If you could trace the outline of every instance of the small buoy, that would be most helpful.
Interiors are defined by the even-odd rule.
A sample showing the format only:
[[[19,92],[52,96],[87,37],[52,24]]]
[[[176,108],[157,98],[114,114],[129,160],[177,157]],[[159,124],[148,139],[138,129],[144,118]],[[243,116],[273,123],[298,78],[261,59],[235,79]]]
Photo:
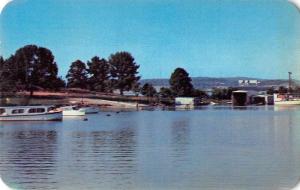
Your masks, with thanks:
[[[105,115],[108,116],[112,116],[109,114]]]
[[[84,118],[83,121],[88,121],[88,118]]]

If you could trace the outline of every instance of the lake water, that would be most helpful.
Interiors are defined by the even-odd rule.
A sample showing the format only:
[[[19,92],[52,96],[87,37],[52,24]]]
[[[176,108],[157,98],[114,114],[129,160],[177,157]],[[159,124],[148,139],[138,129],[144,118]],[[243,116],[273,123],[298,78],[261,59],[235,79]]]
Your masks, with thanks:
[[[292,187],[299,181],[300,175],[300,108],[293,108],[279,109],[272,107],[259,107],[243,109],[235,109],[223,107],[186,111],[130,111],[117,113],[113,112],[104,112],[94,115],[88,115],[88,121],[84,121],[80,118],[68,118],[61,122],[0,122],[0,174],[5,182],[12,187],[19,189],[62,189],[66,190],[81,189],[103,189],[124,190],[129,189],[150,190],[184,190],[193,189],[214,190],[218,189],[225,190],[267,190],[288,189]]]

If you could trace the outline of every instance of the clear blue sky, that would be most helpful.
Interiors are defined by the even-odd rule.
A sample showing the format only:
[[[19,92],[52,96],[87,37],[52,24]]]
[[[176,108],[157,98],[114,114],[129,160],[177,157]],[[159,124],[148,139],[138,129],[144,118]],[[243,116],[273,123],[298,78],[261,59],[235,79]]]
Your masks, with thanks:
[[[285,0],[167,0],[15,0],[6,7],[0,17],[0,52],[6,58],[20,47],[29,44],[35,44],[51,49],[59,66],[59,74],[65,76],[71,62],[77,59],[85,61],[96,55],[107,58],[110,54],[119,51],[130,51],[140,66],[141,78],[167,78],[176,67],[183,67],[193,76],[225,77],[230,76],[244,76],[266,78],[287,78],[287,72],[292,70],[294,78],[300,78],[300,12],[292,5]]]

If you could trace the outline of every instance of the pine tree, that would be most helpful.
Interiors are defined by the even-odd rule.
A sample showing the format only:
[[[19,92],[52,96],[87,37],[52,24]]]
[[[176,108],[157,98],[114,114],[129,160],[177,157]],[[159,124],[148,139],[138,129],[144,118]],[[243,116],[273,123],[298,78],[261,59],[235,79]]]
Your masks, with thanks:
[[[67,87],[70,88],[79,88],[86,89],[88,88],[88,84],[87,81],[88,81],[86,65],[82,61],[78,60],[75,60],[71,65],[67,75],[66,74],[67,82]]]
[[[178,96],[185,96],[183,97],[191,96],[193,91],[193,86],[191,82],[192,81],[187,72],[182,68],[176,68],[174,72],[172,74],[169,81],[171,88],[171,89],[177,97]]]
[[[52,83],[58,79],[57,77],[58,69],[52,53],[49,49],[43,47],[39,47],[35,45],[27,45],[17,50],[15,54],[6,60],[6,68],[8,69],[9,75],[13,78],[15,82],[22,85],[18,85],[18,90],[24,89],[30,91],[32,96],[34,89],[39,88],[52,89],[53,87]]]
[[[137,77],[139,65],[137,65],[134,59],[130,53],[126,52],[118,52],[116,53],[111,55],[109,59],[109,61],[111,68],[111,74],[113,82],[115,88],[120,90],[120,93],[122,96],[124,91],[132,90],[133,89],[135,84],[139,81],[140,77],[138,75]]]
[[[89,81],[89,85],[91,90],[97,90],[95,91],[105,92],[110,91],[109,80],[109,75],[110,69],[109,71],[109,66],[108,62],[104,59],[100,59],[100,58],[96,56],[92,58],[90,62],[89,60],[87,64],[88,66],[88,72],[90,76]]]
[[[157,93],[156,89],[151,85],[153,84],[145,83],[141,89],[141,94],[148,97],[152,97],[157,94]]]

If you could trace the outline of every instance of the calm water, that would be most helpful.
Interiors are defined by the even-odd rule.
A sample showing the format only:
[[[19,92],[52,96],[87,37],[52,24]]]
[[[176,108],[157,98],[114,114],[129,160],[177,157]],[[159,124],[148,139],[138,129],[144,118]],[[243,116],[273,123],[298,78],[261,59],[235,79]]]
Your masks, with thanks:
[[[188,111],[150,111],[111,113],[110,117],[106,116],[107,112],[87,116],[89,121],[84,121],[80,118],[69,118],[61,122],[12,122],[0,123],[0,173],[4,181],[11,186],[20,189],[139,189],[143,190],[154,189],[164,190],[169,189],[194,189],[213,190],[217,189],[264,190],[289,189],[299,180],[300,174],[300,108],[294,108],[275,111],[273,107],[263,108],[246,109],[216,108]]]

